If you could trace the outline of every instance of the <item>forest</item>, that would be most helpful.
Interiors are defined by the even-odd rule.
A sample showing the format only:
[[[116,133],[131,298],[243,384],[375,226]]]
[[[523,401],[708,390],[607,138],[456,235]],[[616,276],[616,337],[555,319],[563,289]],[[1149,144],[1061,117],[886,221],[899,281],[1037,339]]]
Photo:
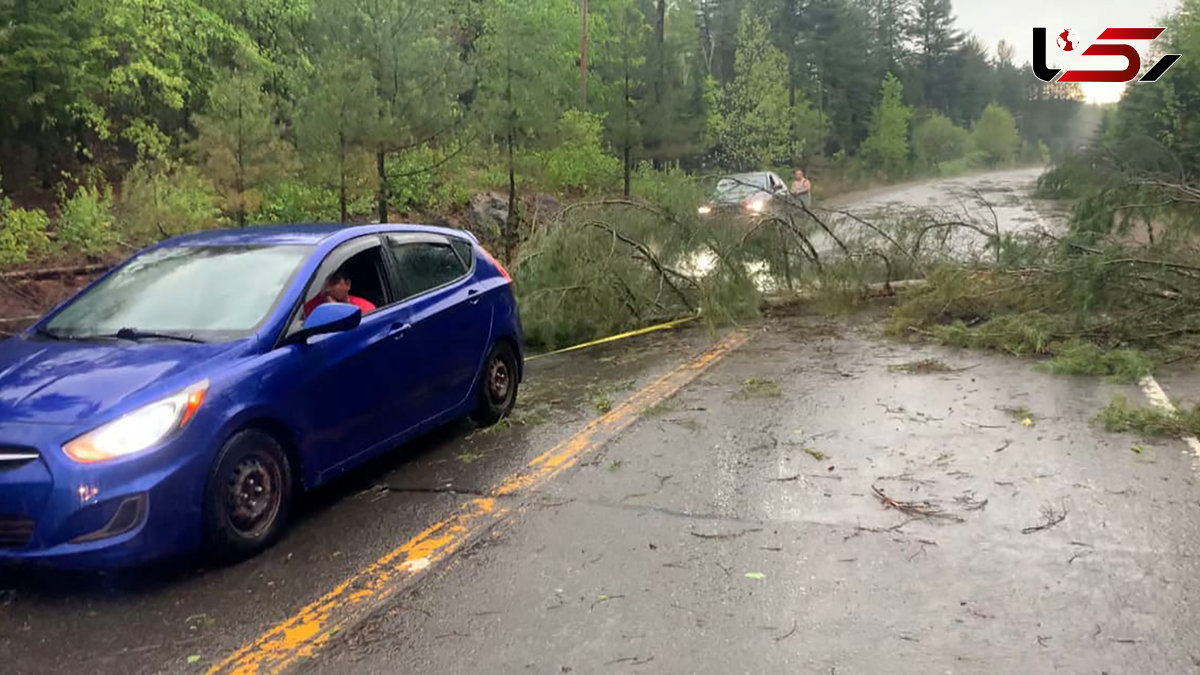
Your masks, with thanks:
[[[1048,355],[1085,343],[1087,349],[1162,348],[1164,339],[1191,354],[1190,336],[1200,332],[1200,269],[1194,265],[1200,128],[1200,0],[1184,0],[1162,23],[1169,28],[1155,49],[1185,55],[1159,82],[1131,86],[1117,105],[1087,105],[1078,84],[1044,84],[1016,59],[1013,44],[984,44],[957,24],[950,0],[177,0],[0,0],[0,267],[22,271],[52,264],[111,263],[149,243],[189,231],[277,222],[419,222],[469,228],[512,269],[531,342],[551,347],[682,316],[704,315],[711,322],[737,321],[759,313],[764,289],[810,290],[856,307],[869,283],[911,278],[930,282],[897,310],[896,329],[956,344]],[[827,211],[761,220],[748,231],[696,216],[711,179],[736,170],[807,171],[818,204],[858,188],[1018,165],[1046,165],[1038,196],[1065,201],[1071,213],[1066,231],[1013,235],[986,221],[989,203],[965,214],[901,214],[889,221],[850,223],[871,236],[855,237]],[[944,243],[955,230],[983,238],[982,254],[967,259],[929,245],[931,231]]]
[[[826,196],[846,186],[1052,159],[1080,146],[1083,105],[1078,87],[1043,84],[1015,61],[1011,44],[987,45],[957,27],[950,0],[261,0],[0,0],[0,177],[0,265],[19,266],[58,257],[95,258],[195,229],[271,222],[401,220],[457,224],[473,193],[495,190],[521,205],[531,194],[652,196],[670,171],[700,177],[734,169],[805,168]],[[528,231],[528,209],[505,206],[504,233],[486,233],[511,261]]]

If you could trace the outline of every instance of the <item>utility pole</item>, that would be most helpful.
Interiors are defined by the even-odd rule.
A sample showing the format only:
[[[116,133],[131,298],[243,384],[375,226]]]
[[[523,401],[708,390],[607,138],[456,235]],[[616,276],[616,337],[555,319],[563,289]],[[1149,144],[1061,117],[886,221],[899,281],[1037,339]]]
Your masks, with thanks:
[[[587,82],[588,70],[587,61],[588,39],[588,0],[581,0],[582,30],[581,37],[580,60],[580,82],[581,110],[587,111]]]

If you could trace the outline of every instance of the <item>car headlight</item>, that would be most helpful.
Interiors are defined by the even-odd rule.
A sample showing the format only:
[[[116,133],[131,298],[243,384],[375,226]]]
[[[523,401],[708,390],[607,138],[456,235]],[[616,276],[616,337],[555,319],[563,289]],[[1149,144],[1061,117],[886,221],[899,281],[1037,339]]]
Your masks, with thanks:
[[[754,200],[747,201],[745,205],[748,210],[755,213],[760,213],[764,210],[766,203],[766,199],[756,199]]]
[[[703,205],[698,208],[698,213],[701,215],[707,215],[711,214],[713,209],[710,205]]]
[[[147,405],[72,440],[63,446],[64,453],[73,460],[82,463],[92,463],[101,462],[141,452],[159,442],[173,432],[184,428],[191,420],[204,399],[210,382],[205,380],[178,393]]]

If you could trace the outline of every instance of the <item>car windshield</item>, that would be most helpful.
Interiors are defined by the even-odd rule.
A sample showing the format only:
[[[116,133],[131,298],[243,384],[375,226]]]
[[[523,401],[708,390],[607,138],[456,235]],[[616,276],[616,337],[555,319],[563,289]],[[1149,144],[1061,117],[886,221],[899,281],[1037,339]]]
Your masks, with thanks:
[[[139,255],[74,300],[42,328],[42,332],[59,338],[82,338],[116,334],[149,333],[214,340],[238,338],[250,333],[264,320],[311,249],[306,246],[185,246],[161,248]]]
[[[714,200],[720,202],[729,202],[742,201],[754,194],[768,190],[766,174],[745,174],[725,177],[718,181],[714,194]]]

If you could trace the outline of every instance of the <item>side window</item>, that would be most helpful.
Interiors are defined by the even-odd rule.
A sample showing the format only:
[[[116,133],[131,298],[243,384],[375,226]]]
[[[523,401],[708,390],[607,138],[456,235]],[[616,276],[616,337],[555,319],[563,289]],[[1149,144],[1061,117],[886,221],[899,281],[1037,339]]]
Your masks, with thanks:
[[[348,242],[332,252],[321,265],[307,287],[300,310],[296,312],[288,329],[289,333],[301,328],[306,317],[316,306],[325,302],[349,302],[365,308],[378,308],[387,305],[391,300],[387,288],[382,246],[377,237],[369,237]],[[367,309],[364,316],[375,309]]]
[[[469,269],[449,243],[438,243],[423,241],[411,242],[389,239],[389,245],[395,259],[400,285],[402,298],[408,298],[449,283],[465,275]]]

